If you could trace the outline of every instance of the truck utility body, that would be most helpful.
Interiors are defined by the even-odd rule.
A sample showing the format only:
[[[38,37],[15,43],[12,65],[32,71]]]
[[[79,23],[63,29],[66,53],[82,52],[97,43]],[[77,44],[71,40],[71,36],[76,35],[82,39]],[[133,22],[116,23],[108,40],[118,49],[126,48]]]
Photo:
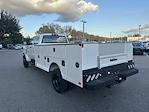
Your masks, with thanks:
[[[51,72],[52,76],[52,83],[54,87],[57,92],[61,93],[67,90],[69,83],[75,84],[76,85],[82,88],[108,86],[114,85],[121,82],[125,80],[130,76],[135,74],[139,72],[136,68],[135,70],[135,65],[133,61],[133,48],[131,43],[109,43],[105,44],[95,43],[90,43],[70,44],[68,41],[66,36],[58,35],[46,34],[42,34],[42,35],[34,37],[32,43],[32,45],[28,45],[24,50],[23,54],[23,58],[24,66],[27,67],[29,66],[29,63],[34,64],[35,66],[48,72]]]

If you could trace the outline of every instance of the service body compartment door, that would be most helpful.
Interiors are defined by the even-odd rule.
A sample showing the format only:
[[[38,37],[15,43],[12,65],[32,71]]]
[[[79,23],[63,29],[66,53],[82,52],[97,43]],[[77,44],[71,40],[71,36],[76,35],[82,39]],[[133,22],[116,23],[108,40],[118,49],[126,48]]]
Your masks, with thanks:
[[[127,59],[127,54],[121,53],[123,54],[118,54],[103,56],[99,56],[98,59],[99,57],[98,62],[98,67],[101,68],[115,65],[128,62]]]
[[[83,87],[83,83],[82,68],[82,50],[81,46],[77,45],[67,45],[66,48],[66,60],[67,72],[67,76],[65,76],[65,80],[66,79],[72,83],[80,87]]]
[[[84,44],[83,48],[82,49],[82,69],[85,70],[95,68],[97,68],[98,62],[97,64],[97,60],[99,53],[98,48],[99,50],[98,46],[98,42],[97,44]]]

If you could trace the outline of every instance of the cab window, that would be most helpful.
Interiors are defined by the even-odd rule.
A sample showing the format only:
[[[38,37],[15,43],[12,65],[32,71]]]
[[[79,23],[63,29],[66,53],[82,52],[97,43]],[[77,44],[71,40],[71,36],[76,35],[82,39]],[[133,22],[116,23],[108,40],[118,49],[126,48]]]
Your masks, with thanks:
[[[65,36],[53,35],[44,35],[43,38],[42,43],[67,43],[67,40]]]
[[[41,39],[37,36],[33,37],[33,38],[31,42],[32,45],[38,44],[39,43],[39,39]]]

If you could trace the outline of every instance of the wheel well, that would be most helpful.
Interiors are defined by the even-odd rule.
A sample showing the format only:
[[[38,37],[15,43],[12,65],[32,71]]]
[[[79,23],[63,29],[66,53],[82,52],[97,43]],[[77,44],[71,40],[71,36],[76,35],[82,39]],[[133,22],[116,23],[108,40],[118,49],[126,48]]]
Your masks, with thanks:
[[[49,71],[50,72],[56,69],[59,69],[59,67],[56,63],[52,63],[50,66]]]
[[[26,57],[24,53],[23,54],[23,58],[26,59]]]

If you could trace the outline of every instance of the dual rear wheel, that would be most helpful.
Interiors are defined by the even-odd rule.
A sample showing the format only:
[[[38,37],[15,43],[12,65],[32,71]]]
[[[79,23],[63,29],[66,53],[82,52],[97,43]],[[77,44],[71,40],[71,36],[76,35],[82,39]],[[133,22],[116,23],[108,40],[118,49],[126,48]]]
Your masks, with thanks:
[[[26,59],[24,55],[23,57],[23,64],[25,68],[28,68],[29,67],[29,63]]]

